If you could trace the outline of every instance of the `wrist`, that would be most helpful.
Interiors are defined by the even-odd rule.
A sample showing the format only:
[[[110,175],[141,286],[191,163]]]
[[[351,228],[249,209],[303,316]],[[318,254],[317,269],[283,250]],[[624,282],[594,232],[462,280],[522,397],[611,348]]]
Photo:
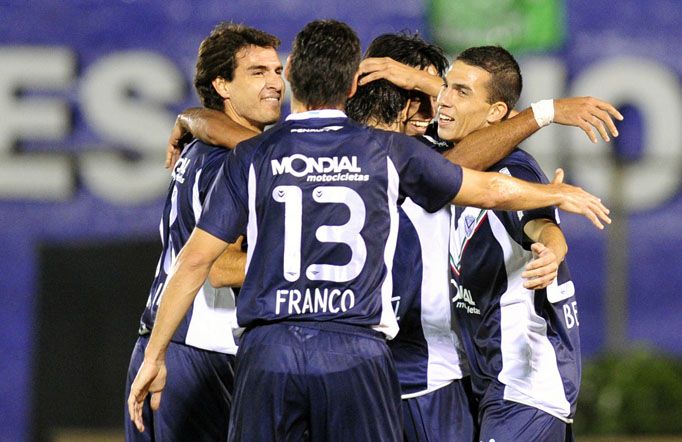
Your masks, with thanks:
[[[550,99],[551,100],[542,100],[532,103],[531,106],[533,113],[535,119],[539,127],[543,127],[548,125],[554,121],[555,112],[554,111],[554,100]]]

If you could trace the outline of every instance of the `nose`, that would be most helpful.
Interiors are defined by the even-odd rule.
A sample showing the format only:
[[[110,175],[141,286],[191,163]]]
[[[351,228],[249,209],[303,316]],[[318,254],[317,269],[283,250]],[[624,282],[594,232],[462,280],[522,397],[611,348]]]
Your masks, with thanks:
[[[451,94],[452,89],[447,86],[444,85],[441,89],[437,97],[436,101],[436,105],[439,107],[451,107],[450,92]]]
[[[269,72],[266,78],[266,86],[280,92],[283,90],[284,86],[282,75],[277,73],[273,71],[274,72]]]

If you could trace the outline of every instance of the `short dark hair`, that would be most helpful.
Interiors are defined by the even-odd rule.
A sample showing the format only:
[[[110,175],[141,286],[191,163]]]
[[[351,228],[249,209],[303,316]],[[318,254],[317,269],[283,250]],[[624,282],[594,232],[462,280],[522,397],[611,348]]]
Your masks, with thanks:
[[[500,101],[507,105],[509,111],[511,111],[518,101],[522,88],[522,78],[519,66],[512,54],[505,49],[499,46],[483,46],[466,49],[455,59],[468,65],[481,68],[491,74],[491,78],[488,86],[489,104]]]
[[[281,43],[277,37],[254,28],[243,25],[226,22],[220,22],[202,42],[199,48],[194,79],[194,87],[204,107],[223,111],[223,99],[215,90],[212,85],[212,81],[217,77],[221,77],[228,81],[232,81],[237,64],[236,57],[239,51],[248,46],[254,46],[277,49]]]
[[[360,42],[354,31],[344,23],[333,20],[317,20],[307,24],[297,35],[294,41],[289,61],[289,80],[293,95],[302,103],[313,108],[343,105],[352,86],[354,77],[357,72],[361,58]]]
[[[386,80],[377,80],[358,88],[357,93],[347,102],[346,111],[350,117],[361,123],[367,123],[372,119],[379,123],[388,124],[395,122],[406,105],[411,93],[396,86]],[[426,42],[417,34],[401,33],[397,34],[383,34],[372,41],[365,54],[365,58],[372,57],[389,57],[401,63],[422,69],[432,65],[436,68],[439,75],[443,76],[448,66],[448,61],[440,47]]]

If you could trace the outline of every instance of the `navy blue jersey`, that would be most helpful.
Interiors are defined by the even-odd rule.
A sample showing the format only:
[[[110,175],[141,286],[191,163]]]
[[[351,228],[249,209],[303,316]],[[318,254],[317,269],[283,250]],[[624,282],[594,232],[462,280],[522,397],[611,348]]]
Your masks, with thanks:
[[[160,224],[162,251],[146,307],[142,315],[140,330],[142,334],[148,333],[153,327],[163,290],[169,273],[177,255],[186,243],[202,212],[202,208],[211,186],[216,176],[221,169],[229,151],[225,149],[207,145],[195,139],[183,152],[174,169]],[[234,294],[230,288],[215,289],[207,281],[201,289],[173,337],[173,341],[208,350],[234,354],[236,347],[232,334],[232,326],[237,327],[234,308]]]
[[[399,208],[399,230],[393,269],[394,289],[393,301],[398,317],[400,330],[397,336],[389,342],[401,385],[402,397],[409,398],[424,395],[446,386],[467,373],[466,362],[460,353],[461,347],[458,338],[451,328],[451,317],[449,295],[448,250],[450,223],[450,208],[446,207],[434,213],[428,213],[407,198]],[[440,151],[442,146],[425,137],[416,137],[435,151]]]
[[[391,271],[398,227],[397,203],[400,193],[408,196],[427,210],[436,211],[452,199],[461,186],[462,171],[417,141],[397,133],[374,130],[351,121],[341,111],[323,110],[290,115],[287,119],[259,136],[240,144],[229,157],[215,183],[198,227],[228,242],[246,231],[249,245],[246,278],[238,298],[238,323],[245,327],[282,320],[332,321],[373,327],[391,337],[397,333],[397,325],[391,304],[392,288]]]
[[[532,406],[567,421],[571,419],[575,409],[580,377],[580,352],[577,309],[573,284],[565,261],[560,265],[557,280],[546,289],[533,291],[524,288],[522,275],[525,265],[534,258],[529,246],[533,243],[523,232],[524,225],[532,219],[547,218],[559,223],[557,210],[553,207],[528,211],[498,211],[456,207],[451,234],[452,307],[470,365],[474,392],[482,398],[481,408],[488,401],[504,399]],[[547,183],[547,179],[533,158],[524,151],[518,149],[490,169],[528,181]]]

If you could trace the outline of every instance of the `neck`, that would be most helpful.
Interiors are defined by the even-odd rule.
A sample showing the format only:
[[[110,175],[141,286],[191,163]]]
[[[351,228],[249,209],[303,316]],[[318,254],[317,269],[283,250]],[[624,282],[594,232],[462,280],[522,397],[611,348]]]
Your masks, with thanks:
[[[227,102],[226,100],[225,105],[224,113],[229,117],[236,123],[241,126],[254,131],[258,133],[262,133],[265,127],[264,124],[257,123],[253,123],[241,115],[236,112],[228,100]]]
[[[371,118],[367,123],[368,126],[378,129],[395,132],[402,133],[404,132],[404,127],[399,121],[395,121],[391,123],[381,123]]]
[[[344,104],[332,105],[328,105],[316,107],[305,104],[301,102],[292,96],[291,99],[291,112],[294,113],[307,112],[305,111],[328,109],[335,109],[344,111],[345,109]]]

